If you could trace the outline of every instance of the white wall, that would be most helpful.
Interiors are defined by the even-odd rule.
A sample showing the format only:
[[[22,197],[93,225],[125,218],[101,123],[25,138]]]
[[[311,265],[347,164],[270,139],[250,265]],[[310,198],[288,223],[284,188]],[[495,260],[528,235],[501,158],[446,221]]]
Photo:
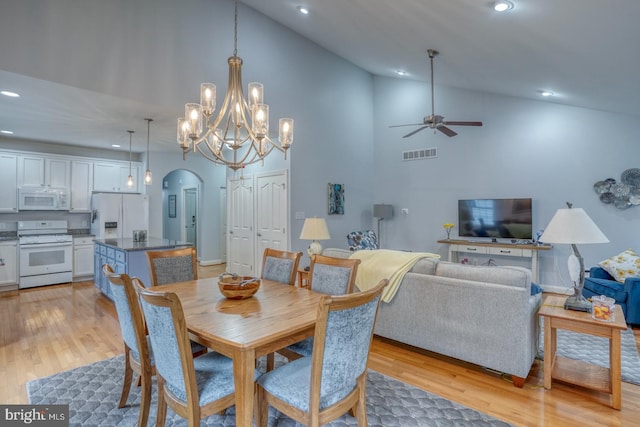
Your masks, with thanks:
[[[452,138],[427,129],[405,140],[401,137],[413,128],[388,128],[389,124],[420,123],[423,116],[430,114],[430,90],[427,83],[378,77],[374,79],[375,169],[384,172],[374,175],[374,198],[377,203],[392,203],[395,209],[395,217],[382,223],[384,235],[389,247],[419,251],[430,251],[446,255],[446,246],[437,244],[437,240],[447,237],[441,225],[446,222],[456,223],[452,238],[457,235],[457,199],[528,197],[533,198],[534,231],[544,228],[557,209],[565,207],[566,201],[583,208],[611,241],[607,244],[579,246],[587,267],[630,247],[640,248],[640,206],[622,210],[601,203],[592,187],[595,182],[608,177],[619,179],[621,172],[629,168],[640,167],[640,146],[637,142],[640,126],[637,118],[593,110],[476,92],[436,85],[436,113],[445,115],[445,119],[460,121],[483,121],[483,127],[452,127],[459,134]],[[554,284],[569,283],[566,262],[571,247],[563,245],[541,254],[542,283]],[[405,162],[400,161],[402,150],[438,147],[438,158]],[[400,215],[400,208],[409,208],[409,215]]]

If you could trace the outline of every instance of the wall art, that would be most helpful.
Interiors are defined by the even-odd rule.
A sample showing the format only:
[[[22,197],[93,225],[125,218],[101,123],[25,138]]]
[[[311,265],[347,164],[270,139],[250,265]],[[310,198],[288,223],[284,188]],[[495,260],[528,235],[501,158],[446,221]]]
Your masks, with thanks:
[[[328,215],[344,215],[344,205],[345,201],[344,196],[344,184],[328,183]]]

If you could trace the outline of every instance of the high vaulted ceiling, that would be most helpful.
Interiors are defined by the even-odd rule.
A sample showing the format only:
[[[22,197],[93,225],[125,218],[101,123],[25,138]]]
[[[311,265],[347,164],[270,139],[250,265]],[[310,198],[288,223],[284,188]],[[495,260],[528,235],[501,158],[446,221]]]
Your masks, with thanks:
[[[425,81],[429,79],[427,48],[434,48],[440,51],[435,63],[436,84],[539,100],[542,89],[552,91],[556,95],[544,101],[634,115],[640,115],[640,49],[636,46],[640,40],[640,1],[636,0],[513,0],[515,8],[500,15],[493,11],[489,0],[241,0],[247,5],[373,74]],[[143,106],[108,94],[98,94],[5,71],[0,62],[0,90],[15,84],[27,85],[51,101],[18,107],[0,98],[0,129],[14,127],[27,130],[15,138],[60,142],[104,148],[100,141],[101,136],[142,108],[160,119],[152,133],[162,142],[153,149],[174,150],[175,118],[167,111],[147,105]],[[3,38],[0,42],[0,54],[5,43],[18,44],[29,41]],[[301,16],[296,6],[308,7],[310,14]],[[396,70],[404,70],[409,76],[397,77]],[[33,25],[33,31],[38,31],[37,23],[25,21],[24,25]],[[140,25],[140,33],[152,30]],[[80,118],[84,126],[76,126]],[[121,142],[127,143],[124,135]]]

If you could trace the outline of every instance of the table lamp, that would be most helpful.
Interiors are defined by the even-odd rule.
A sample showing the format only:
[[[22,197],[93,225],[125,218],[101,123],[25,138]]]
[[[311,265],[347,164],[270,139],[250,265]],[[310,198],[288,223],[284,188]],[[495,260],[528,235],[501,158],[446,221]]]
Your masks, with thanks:
[[[582,295],[585,274],[584,261],[577,248],[577,244],[609,243],[607,238],[582,208],[572,208],[572,204],[567,202],[568,208],[558,210],[551,220],[540,238],[541,243],[570,244],[573,252],[568,258],[568,268],[571,279],[574,283],[574,293],[565,300],[564,308],[579,311],[590,311],[591,305]]]
[[[318,240],[327,240],[331,238],[324,218],[315,218],[306,218],[299,238],[302,240],[312,240],[312,242],[307,249],[307,253],[310,258],[315,254],[321,254],[322,250],[322,247]]]

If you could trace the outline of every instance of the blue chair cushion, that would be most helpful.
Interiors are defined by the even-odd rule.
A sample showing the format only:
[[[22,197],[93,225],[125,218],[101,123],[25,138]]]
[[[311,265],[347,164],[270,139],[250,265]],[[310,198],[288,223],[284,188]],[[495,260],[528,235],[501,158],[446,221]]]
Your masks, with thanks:
[[[538,285],[537,284],[532,282],[531,285],[531,296],[538,295],[536,294],[542,293],[542,288]]]
[[[292,351],[303,356],[311,356],[313,351],[313,345],[314,341],[313,336],[304,340],[291,345],[286,348]]]
[[[585,281],[584,289],[591,293],[587,296],[598,295],[604,295],[613,298],[618,303],[622,303],[626,302],[628,296],[628,292],[624,290],[624,285],[614,280],[610,280],[597,278],[586,278]]]

